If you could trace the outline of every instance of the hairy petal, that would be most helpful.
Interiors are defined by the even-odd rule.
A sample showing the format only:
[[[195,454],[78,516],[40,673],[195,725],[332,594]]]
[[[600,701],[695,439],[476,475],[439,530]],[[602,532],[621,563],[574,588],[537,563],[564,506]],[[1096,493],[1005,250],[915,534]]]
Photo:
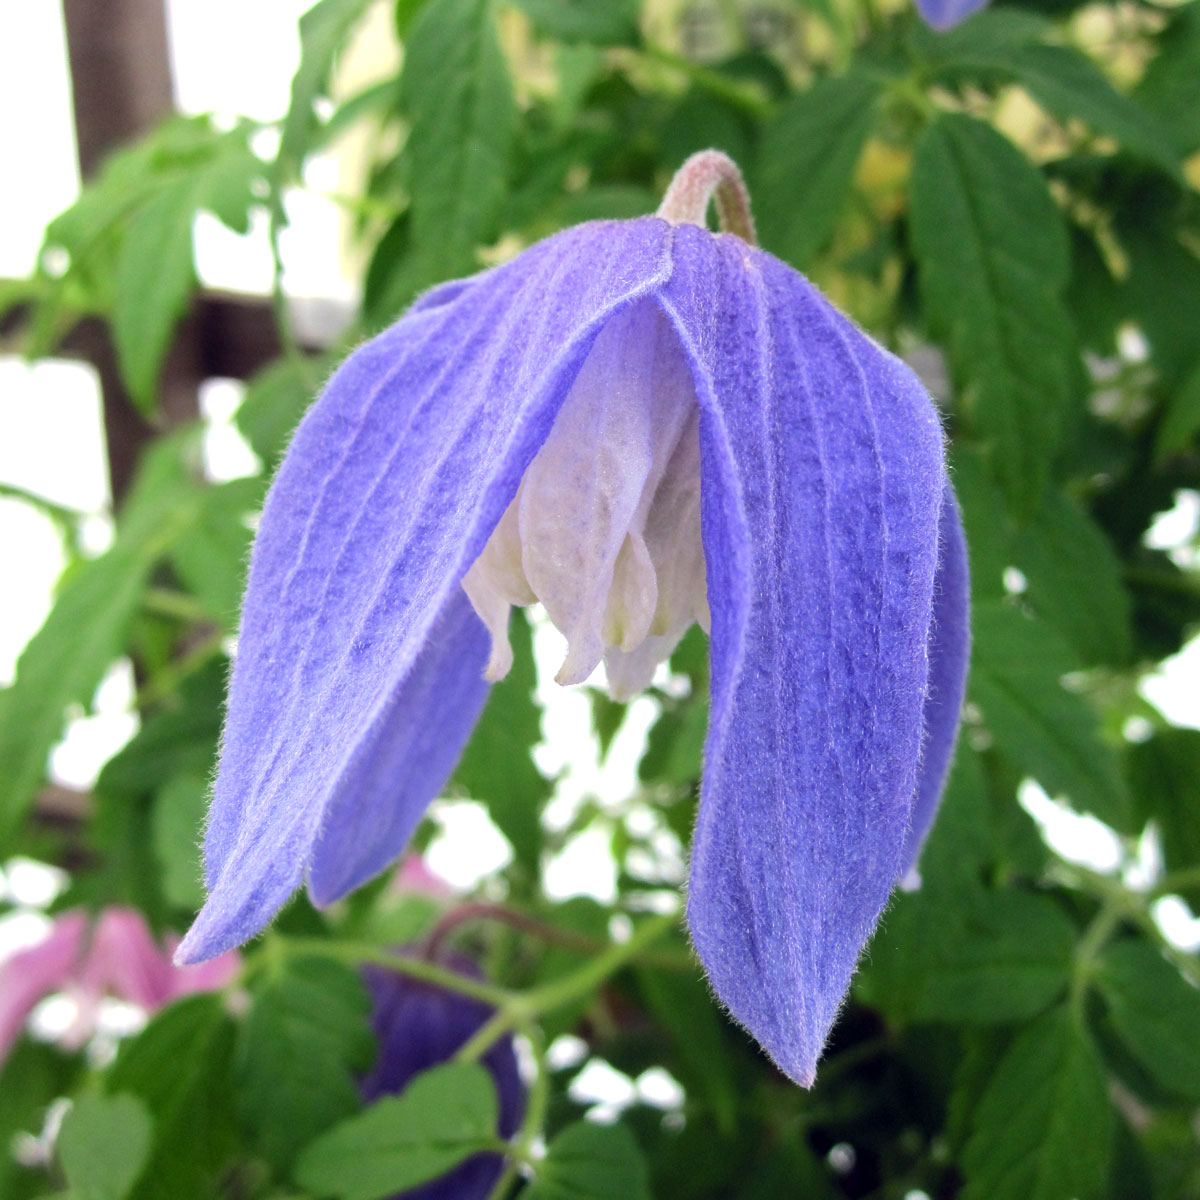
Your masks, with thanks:
[[[418,813],[442,785],[483,701],[481,677],[487,657],[486,638],[462,634],[472,621],[462,606],[460,581],[517,491],[521,476],[544,439],[598,331],[613,312],[651,290],[667,273],[668,227],[649,219],[581,226],[540,243],[512,262],[464,284],[437,289],[406,317],[348,359],[301,424],[268,497],[251,560],[220,765],[206,839],[207,904],[179,950],[182,963],[209,958],[259,931],[311,869],[317,899],[331,901],[399,853]],[[348,841],[365,829],[384,835],[378,846],[355,848]],[[429,730],[443,734],[435,748]]]
[[[662,296],[693,363],[701,409],[702,519],[712,626],[712,702],[701,803],[693,846],[688,912],[694,941],[718,996],[792,1078],[807,1086],[859,956],[900,871],[902,846],[910,823],[920,749],[939,512],[945,479],[940,425],[928,397],[910,371],[860,333],[792,269],[734,239],[683,226],[677,230],[675,270]]]
[[[934,584],[933,616],[929,642],[929,682],[924,714],[925,734],[912,819],[905,843],[902,868],[905,872],[914,866],[934,820],[954,753],[965,690],[970,651],[969,575],[967,549],[960,511],[952,487],[947,483],[942,504],[939,528],[939,559]]]

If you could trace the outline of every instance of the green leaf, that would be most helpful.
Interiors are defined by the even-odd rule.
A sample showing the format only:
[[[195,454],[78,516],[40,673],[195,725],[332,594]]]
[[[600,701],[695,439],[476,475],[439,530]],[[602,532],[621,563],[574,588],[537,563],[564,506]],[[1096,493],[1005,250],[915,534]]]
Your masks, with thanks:
[[[124,381],[135,403],[145,412],[153,411],[158,374],[178,319],[183,315],[196,282],[193,260],[193,224],[198,210],[210,211],[231,228],[241,233],[248,231],[253,181],[262,174],[262,166],[250,150],[244,128],[214,137],[209,125],[178,124],[176,133],[187,142],[173,170],[163,173],[166,180],[138,210],[125,229],[115,268],[112,314],[113,336]],[[200,158],[194,162],[184,151]]]
[[[1200,1100],[1200,994],[1152,945],[1140,940],[1126,939],[1109,946],[1101,960],[1097,981],[1106,1000],[1114,1027],[1128,1048],[1163,1087],[1192,1101]]]
[[[996,71],[1021,84],[1048,112],[1064,122],[1077,117],[1098,132],[1115,138],[1123,148],[1147,160],[1177,179],[1183,180],[1177,155],[1166,124],[1137,101],[1118,92],[1102,71],[1087,57],[1071,47],[1028,42],[975,50],[952,63],[953,70]]]
[[[254,995],[252,1008],[239,1033],[236,1061],[237,1100],[244,1124],[255,1134],[260,1152],[281,1172],[285,1172],[297,1153],[318,1134],[359,1110],[361,1102],[354,1075],[369,1068],[375,1046],[369,1023],[370,1000],[358,971],[325,959],[307,959],[293,963]]]
[[[1200,431],[1200,361],[1196,368],[1175,391],[1168,403],[1155,440],[1156,455],[1161,460],[1175,452],[1185,450]]]
[[[145,1165],[151,1142],[152,1123],[144,1105],[136,1098],[127,1094],[113,1095],[86,1094],[76,1099],[63,1122],[56,1144],[56,1150],[74,1200],[125,1200]]]
[[[1041,175],[1008,140],[983,123],[962,114],[943,114],[923,131],[915,149],[911,190],[911,228],[921,287],[931,327],[945,345],[973,427],[989,442],[995,471],[1015,512],[1033,512],[1045,486],[1069,397],[1072,335],[1062,296],[1068,280],[1069,248],[1064,221]]]
[[[98,559],[81,563],[65,580],[47,620],[19,658],[15,683],[0,693],[0,837],[9,835],[44,780],[48,755],[62,733],[68,705],[89,705],[106,670],[121,652],[130,623],[138,608],[151,562],[141,554],[114,550]]]
[[[207,776],[183,773],[176,776],[155,797],[151,821],[151,835],[155,857],[161,867],[161,884],[163,895],[168,902],[183,909],[196,911],[205,901],[200,844],[210,792]]]
[[[1200,255],[1178,227],[1176,194],[1164,188],[1161,194],[1139,195],[1118,215],[1118,234],[1129,263],[1123,298],[1128,313],[1138,322],[1153,348],[1155,368],[1165,389],[1181,389],[1198,366],[1194,313],[1200,309]]]
[[[498,1107],[493,1081],[485,1068],[475,1063],[450,1063],[420,1074],[399,1097],[385,1097],[337,1126],[303,1151],[293,1173],[301,1186],[321,1196],[331,1196],[341,1200],[378,1200],[443,1175],[472,1154],[495,1145]]]
[[[124,648],[129,628],[140,604],[149,574],[176,535],[194,518],[200,492],[180,467],[187,438],[160,441],[145,459],[120,515],[114,546],[100,558],[81,562],[66,574],[50,614],[18,660],[15,682],[0,695],[0,841],[14,828],[44,779],[48,755],[62,733],[69,705],[89,705],[104,673]]]
[[[428,0],[414,21],[406,48],[401,90],[410,125],[407,145],[413,245],[428,283],[476,268],[475,250],[498,235],[498,218],[505,202],[508,161],[516,127],[516,111],[511,79],[496,35],[493,0]]]
[[[328,372],[321,360],[303,361],[289,356],[268,366],[251,380],[234,417],[235,425],[262,461],[268,475],[273,472],[303,414],[314,398],[321,379]]]
[[[638,5],[637,0],[516,0],[517,5],[530,19],[538,29],[552,37],[567,41],[584,41],[602,44],[627,43],[635,39],[637,31]]]
[[[1064,1008],[1040,1018],[1017,1037],[1001,1060],[974,1114],[973,1131],[963,1152],[962,1167],[967,1180],[961,1200],[1094,1200],[1102,1195],[1107,1174],[1113,1116],[1107,1098],[1106,1080],[1089,1041]]]
[[[211,663],[185,681],[181,688],[161,708],[146,719],[133,739],[105,765],[97,781],[96,792],[100,796],[131,799],[157,792],[179,776],[209,778],[214,761],[227,675],[227,663],[223,659]]]
[[[1109,746],[1101,740],[1095,715],[1084,699],[1065,689],[1060,681],[1078,665],[1068,646],[1043,622],[1029,620],[1013,605],[987,601],[976,606],[973,614],[974,644],[969,693],[980,709],[1000,751],[1022,770],[1031,774],[1053,795],[1067,796],[1076,809],[1090,812],[1121,830],[1129,823],[1127,794]]]
[[[310,142],[318,126],[316,104],[325,94],[336,56],[347,40],[351,31],[370,4],[370,0],[319,0],[300,18],[300,63],[292,82],[289,108],[285,118],[275,170],[279,182],[286,183],[299,176],[300,164],[308,151]]]
[[[924,988],[911,1013],[914,1020],[989,1023],[1025,1019],[1045,1009],[1064,989],[1068,981],[1077,931],[1073,924],[1050,898],[1012,890],[980,894],[973,899],[964,924],[956,929],[945,924],[929,936],[940,945],[934,947],[932,962],[924,974]]]
[[[651,1200],[648,1172],[640,1150],[632,1134],[622,1124],[604,1125],[581,1121],[568,1125],[551,1141],[535,1180],[523,1195],[529,1200],[614,1200]]]
[[[1200,868],[1200,730],[1169,727],[1143,743],[1133,744],[1128,750],[1128,778],[1136,810],[1141,822],[1154,821],[1158,828],[1165,866],[1169,872]],[[1200,908],[1200,884],[1183,892],[1184,898],[1195,908]]]
[[[828,241],[844,204],[862,148],[876,120],[875,107],[883,89],[879,80],[852,73],[819,81],[811,89],[788,100],[764,127],[752,193],[761,244],[802,270]]]
[[[1056,491],[1048,495],[1033,522],[1017,533],[1013,547],[1014,560],[1028,579],[1025,600],[1071,644],[1084,664],[1125,664],[1131,655],[1130,598],[1121,580],[1122,565],[1113,548],[1097,524]]]
[[[532,695],[537,682],[529,623],[521,612],[514,612],[510,621],[509,635],[514,651],[514,663],[508,675],[493,688],[483,714],[454,775],[454,784],[485,804],[493,820],[513,846],[517,862],[527,871],[531,881],[537,878],[542,842],[539,814],[552,786],[535,765],[530,753],[541,739],[541,709]]]
[[[128,1092],[144,1102],[154,1121],[154,1135],[148,1163],[133,1194],[136,1200],[176,1200],[180,1197],[210,1195],[220,1172],[236,1151],[238,1140],[231,1113],[233,1028],[219,994],[200,994],[180,1000],[157,1015],[139,1036],[123,1046],[105,1081],[110,1096]]]
[[[1160,37],[1158,54],[1152,59],[1135,93],[1144,106],[1162,118],[1178,151],[1187,154],[1200,147],[1200,7],[1193,3],[1174,9],[1170,23]]]
[[[251,537],[249,519],[261,506],[265,490],[265,481],[259,478],[240,478],[208,488],[198,509],[196,519],[171,546],[170,560],[181,581],[204,605],[217,623],[230,633],[236,631]]]

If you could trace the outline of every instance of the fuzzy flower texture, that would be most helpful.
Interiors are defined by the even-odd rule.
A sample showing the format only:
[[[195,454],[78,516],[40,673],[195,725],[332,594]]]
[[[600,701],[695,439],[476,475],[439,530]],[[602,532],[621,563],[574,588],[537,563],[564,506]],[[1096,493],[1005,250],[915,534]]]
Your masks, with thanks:
[[[686,910],[693,942],[717,996],[790,1077],[807,1087],[861,951],[895,883],[912,867],[935,811],[956,738],[968,652],[967,568],[961,523],[944,464],[942,431],[932,402],[910,369],[858,330],[792,268],[757,248],[742,179],[726,156],[707,150],[681,167],[656,217],[585,224],[541,241],[504,266],[430,291],[398,323],[350,356],[302,422],[267,499],[253,552],[206,846],[208,901],[181,948],[180,961],[200,962],[256,934],[304,880],[315,904],[333,903],[394,861],[451,772],[495,680],[512,662],[506,630],[510,606],[539,602],[569,643],[558,681],[580,683],[603,661],[614,696],[643,688],[694,620],[710,633],[712,696]],[[702,227],[713,196],[724,233]]]

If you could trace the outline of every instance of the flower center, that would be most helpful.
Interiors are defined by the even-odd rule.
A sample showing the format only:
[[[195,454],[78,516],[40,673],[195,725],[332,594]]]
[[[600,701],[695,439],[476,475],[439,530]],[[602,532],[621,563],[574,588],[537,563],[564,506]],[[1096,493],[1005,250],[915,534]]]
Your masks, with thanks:
[[[510,606],[541,602],[553,624],[568,638],[567,656],[555,679],[562,685],[584,682],[603,658],[613,698],[625,699],[648,685],[658,664],[667,658],[693,620],[709,625],[700,519],[699,407],[691,377],[676,336],[658,306],[643,300],[615,315],[600,332],[557,416],[546,441],[528,467],[513,500],[462,582],[468,598],[493,636],[486,677],[502,679],[513,662],[507,632]]]

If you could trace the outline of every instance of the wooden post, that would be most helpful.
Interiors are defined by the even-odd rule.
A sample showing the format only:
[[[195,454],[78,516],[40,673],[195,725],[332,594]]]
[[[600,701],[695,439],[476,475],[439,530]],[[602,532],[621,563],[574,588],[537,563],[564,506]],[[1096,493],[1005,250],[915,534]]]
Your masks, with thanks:
[[[174,108],[164,0],[62,0],[72,84],[78,158],[84,182],[93,176],[111,151],[145,133]],[[102,394],[110,484],[115,505],[127,490],[143,446],[156,430],[133,405],[121,382],[109,329],[90,325],[81,335],[80,351],[98,372]],[[199,359],[193,322],[183,325],[165,364],[160,389],[160,427],[168,428],[196,417]]]

